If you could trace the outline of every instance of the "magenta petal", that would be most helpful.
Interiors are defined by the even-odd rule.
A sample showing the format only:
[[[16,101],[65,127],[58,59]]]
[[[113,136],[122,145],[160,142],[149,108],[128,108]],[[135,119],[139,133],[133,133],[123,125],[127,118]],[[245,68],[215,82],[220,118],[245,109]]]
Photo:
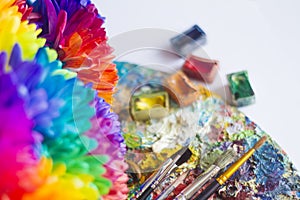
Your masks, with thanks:
[[[67,12],[63,10],[62,9],[59,13],[58,17],[58,21],[56,29],[56,38],[53,46],[55,47],[53,48],[58,48],[58,45],[59,47],[61,41],[62,41],[64,30],[65,32],[65,29],[67,21]]]

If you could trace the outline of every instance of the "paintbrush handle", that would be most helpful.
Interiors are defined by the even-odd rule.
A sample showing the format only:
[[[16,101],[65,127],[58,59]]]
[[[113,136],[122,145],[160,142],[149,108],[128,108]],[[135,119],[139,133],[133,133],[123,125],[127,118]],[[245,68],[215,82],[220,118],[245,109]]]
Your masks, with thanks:
[[[174,185],[170,185],[167,189],[162,192],[164,193],[160,193],[162,194],[158,196],[156,200],[162,200],[166,199],[175,188],[175,186]]]
[[[148,187],[143,193],[142,195],[137,198],[137,200],[146,200],[147,198],[154,190],[152,187]]]
[[[139,194],[141,195],[137,196],[137,200],[143,200],[147,198],[153,191],[157,186],[167,175],[171,173],[173,169],[177,167],[177,165],[172,163],[164,169],[153,183],[141,193]]]
[[[210,184],[210,185],[197,196],[194,200],[207,200],[211,195],[215,193],[220,186],[219,182],[215,180],[211,183]]]
[[[168,168],[171,164],[173,160],[170,158],[166,160],[160,167],[158,171],[153,173],[145,182],[140,189],[141,190],[137,193],[136,198],[138,198],[143,194],[145,190],[149,188],[157,179],[163,175],[164,171],[168,171],[165,169],[169,169]]]
[[[243,165],[253,154],[256,151],[254,150],[256,149],[252,148],[249,150],[240,158],[233,164],[223,173],[217,178],[217,181],[222,185],[237,171],[239,167]]]

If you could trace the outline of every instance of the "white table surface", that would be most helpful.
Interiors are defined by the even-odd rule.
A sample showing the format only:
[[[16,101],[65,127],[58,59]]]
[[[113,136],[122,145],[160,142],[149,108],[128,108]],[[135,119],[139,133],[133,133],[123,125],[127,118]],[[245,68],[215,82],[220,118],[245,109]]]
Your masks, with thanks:
[[[104,1],[94,0],[102,16],[106,17],[105,25],[111,44],[115,49],[115,54],[118,60],[124,60],[150,66],[159,66],[160,69],[167,70],[180,68],[183,60],[169,53],[170,48],[168,38],[184,31],[197,23],[207,34],[207,44],[203,47],[202,52],[206,52],[209,57],[220,61],[220,71],[214,84],[207,86],[211,89],[225,95],[223,87],[226,83],[226,74],[242,70],[248,70],[250,81],[256,95],[256,104],[240,109],[263,129],[274,138],[287,153],[297,168],[300,169],[300,69],[299,61],[300,55],[300,0],[294,0],[189,0],[185,1],[173,0],[110,0]]]

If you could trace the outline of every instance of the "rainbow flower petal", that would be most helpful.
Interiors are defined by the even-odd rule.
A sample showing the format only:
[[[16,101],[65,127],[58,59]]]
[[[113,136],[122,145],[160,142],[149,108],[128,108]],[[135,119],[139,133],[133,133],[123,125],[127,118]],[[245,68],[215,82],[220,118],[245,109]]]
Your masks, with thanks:
[[[18,94],[18,84],[15,83],[15,77],[11,74],[5,74],[6,58],[6,53],[0,53],[0,114],[0,145],[2,150],[0,152],[0,158],[3,162],[0,166],[0,175],[1,179],[0,184],[0,198],[2,199],[6,196],[12,199],[19,199],[24,193],[35,189],[38,185],[42,184],[44,177],[43,175],[38,173],[39,163],[39,155],[37,148],[41,141],[39,134],[32,131],[33,121],[28,118],[24,108],[24,102]]]
[[[41,29],[36,29],[36,24],[28,24],[28,21],[22,21],[22,15],[19,11],[18,13],[19,7],[15,5],[15,1],[11,0],[6,0],[0,4],[0,23],[2,28],[0,30],[0,51],[6,51],[9,56],[12,49],[15,43],[18,43],[24,51],[23,58],[26,59],[32,59],[36,53],[39,48],[44,46],[46,40],[42,38],[37,38],[41,31]]]
[[[35,130],[41,133],[47,138],[53,138],[63,134],[77,133],[77,131],[84,131],[88,130],[90,126],[89,119],[93,114],[93,110],[88,104],[92,101],[94,93],[80,85],[80,83],[76,81],[76,77],[67,79],[64,75],[60,75],[64,71],[68,71],[61,69],[62,65],[61,62],[56,60],[52,62],[49,61],[47,49],[43,48],[38,51],[33,61],[22,61],[20,48],[17,44],[13,49],[9,63],[16,79],[22,87],[21,94],[25,100],[25,105],[28,116],[33,119],[35,123],[34,130]],[[86,105],[87,108],[84,116],[79,117],[74,121],[73,116],[76,111],[75,103]],[[76,123],[80,123],[82,125],[78,130]],[[75,100],[72,99],[76,97],[81,97],[88,96],[85,98],[78,98]],[[79,122],[83,119],[86,123]]]
[[[78,77],[85,83],[92,83],[94,89],[98,90],[98,95],[104,98],[108,103],[112,103],[112,95],[118,79],[117,72],[115,66],[111,61],[113,57],[111,54],[113,49],[107,44],[106,32],[102,26],[104,22],[102,17],[99,14],[95,6],[88,1],[44,0],[37,0],[32,5],[34,8],[33,12],[37,15],[42,16],[37,20],[35,19],[30,21],[35,23],[43,30],[40,36],[48,40],[46,43],[49,47],[56,49],[59,55],[59,59],[64,63],[64,67],[78,72],[79,76]]]
[[[34,16],[30,16],[31,13],[33,8],[26,4],[26,0],[16,0],[14,3],[14,5],[18,6],[18,10],[22,15],[22,16],[21,20],[23,21],[29,18],[29,16],[32,17]]]
[[[69,174],[89,175],[93,178],[90,180],[98,190],[100,195],[108,193],[111,182],[107,179],[100,176],[107,171],[101,166],[109,160],[105,154],[89,153],[94,149],[98,147],[100,143],[93,139],[80,135],[90,128],[90,118],[95,115],[94,111],[91,104],[96,94],[90,89],[83,86],[80,81],[76,81],[76,77],[70,78],[65,78],[63,71],[69,71],[61,69],[61,65],[59,61],[49,62],[47,51],[44,47],[38,51],[33,61],[22,61],[20,47],[15,44],[10,59],[11,73],[20,87],[19,94],[25,101],[25,107],[28,117],[33,120],[34,124],[33,129],[40,133],[44,136],[43,143],[44,153],[52,158],[54,165],[63,164]],[[111,152],[105,152],[109,155]]]
[[[113,184],[110,190],[109,194],[105,195],[104,199],[114,200],[121,199],[126,199],[128,193],[128,189],[127,185],[128,177],[125,173],[128,167],[124,160],[124,156],[126,151],[126,148],[124,143],[124,139],[121,134],[120,125],[118,120],[118,116],[110,111],[110,105],[106,103],[103,99],[97,97],[95,106],[96,110],[96,116],[91,120],[92,124],[92,128],[86,132],[86,135],[91,138],[95,138],[100,145],[92,151],[92,153],[101,154],[110,154],[110,160],[104,166],[106,169],[106,173],[103,175],[111,180],[112,180]]]

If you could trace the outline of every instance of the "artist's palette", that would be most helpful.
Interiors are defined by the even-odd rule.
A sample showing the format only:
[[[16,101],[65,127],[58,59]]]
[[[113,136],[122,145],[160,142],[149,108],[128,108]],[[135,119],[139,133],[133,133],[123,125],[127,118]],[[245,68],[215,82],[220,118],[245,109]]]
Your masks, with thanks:
[[[190,149],[193,151],[193,155],[188,163],[184,165],[167,179],[156,192],[154,196],[167,185],[169,181],[186,169],[193,169],[183,185],[175,189],[175,190],[168,199],[172,199],[177,194],[198,174],[214,162],[215,158],[228,148],[234,149],[240,156],[257,142],[260,137],[267,134],[258,126],[236,108],[228,105],[220,98],[199,85],[198,87],[201,94],[198,100],[189,106],[180,108],[174,102],[170,101],[170,110],[169,115],[161,119],[151,119],[147,122],[141,121],[134,121],[130,114],[130,98],[141,85],[149,84],[149,91],[153,89],[158,90],[163,90],[163,86],[162,80],[170,75],[165,73],[152,70],[134,64],[123,62],[116,62],[120,79],[113,109],[120,117],[123,132],[128,150],[126,158],[132,170],[127,172],[132,178],[128,184],[131,188],[131,196],[134,192],[150,173],[158,167],[161,162],[181,147],[189,145]],[[285,153],[269,135],[267,142],[234,174],[234,176],[212,197],[216,199],[300,199],[300,177]]]

